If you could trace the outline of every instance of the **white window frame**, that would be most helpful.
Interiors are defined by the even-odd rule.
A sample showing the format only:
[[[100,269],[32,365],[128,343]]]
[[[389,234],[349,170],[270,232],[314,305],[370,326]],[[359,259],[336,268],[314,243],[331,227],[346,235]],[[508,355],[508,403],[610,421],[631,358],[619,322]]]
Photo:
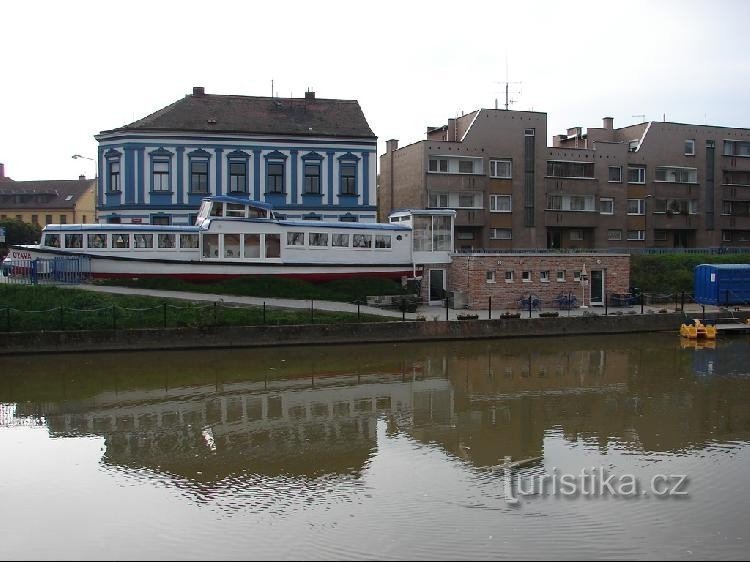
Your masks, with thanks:
[[[643,166],[628,166],[628,182],[626,183],[633,184],[646,184],[646,168]],[[637,181],[631,181],[630,172],[637,170],[639,178]]]
[[[444,174],[449,173],[449,163],[448,158],[442,157],[428,157],[428,173],[440,174]],[[430,165],[432,161],[437,161],[437,170],[430,170]],[[445,161],[445,170],[441,170],[441,161]]]
[[[599,212],[603,215],[614,215],[614,198],[600,198],[599,202],[600,206]],[[606,202],[609,203],[609,210],[605,211],[602,204]]]
[[[550,272],[547,270],[540,272],[540,282],[545,283],[549,283],[550,281]]]
[[[489,161],[490,167],[490,177],[493,178],[508,179],[512,179],[512,160],[508,159],[493,159]],[[502,174],[498,173],[499,164],[507,165],[507,174]]]
[[[626,239],[629,241],[645,241],[645,231],[643,230],[636,229],[632,230],[628,230],[626,234]],[[636,237],[632,237],[630,233],[636,233]]]
[[[492,194],[490,197],[490,212],[495,213],[512,213],[512,195],[508,195]],[[501,200],[508,200],[507,209],[500,209],[498,203]]]
[[[512,240],[512,228],[492,228],[490,232],[492,240]],[[499,231],[506,232],[510,235],[505,237],[498,236]]]
[[[511,270],[507,270],[505,273],[505,282],[508,283],[513,283],[514,281],[514,272]]]
[[[525,283],[530,283],[532,282],[531,275],[531,271],[526,270],[528,271],[522,271],[522,282]]]
[[[607,234],[607,240],[610,241],[622,241],[622,229],[608,229]],[[617,236],[613,236],[614,233],[617,233]]]
[[[569,240],[572,241],[576,242],[580,242],[585,240],[585,234],[582,229],[571,229],[569,232]],[[575,233],[575,238],[574,236]]]
[[[496,280],[495,276],[496,274],[495,270],[488,270],[486,273],[486,283],[491,284],[495,284]]]
[[[428,202],[430,208],[448,208],[450,203],[450,198],[448,193],[430,193],[429,196],[430,201]],[[436,204],[433,205],[432,199],[434,196]],[[443,197],[445,202],[445,206],[441,204]]]
[[[565,282],[566,278],[566,274],[565,270],[558,270],[556,274],[556,278],[557,282]]]
[[[634,216],[643,216],[645,213],[645,199],[627,199],[627,215]],[[638,202],[638,212],[630,212],[630,201],[634,201]]]
[[[687,156],[695,156],[695,139],[685,139],[684,146],[684,154]],[[689,142],[692,148],[688,150],[688,144]]]
[[[622,183],[622,166],[609,166],[608,169],[608,182],[611,183]],[[615,180],[610,179],[610,171],[612,170],[614,169],[618,170],[618,175],[619,179]]]

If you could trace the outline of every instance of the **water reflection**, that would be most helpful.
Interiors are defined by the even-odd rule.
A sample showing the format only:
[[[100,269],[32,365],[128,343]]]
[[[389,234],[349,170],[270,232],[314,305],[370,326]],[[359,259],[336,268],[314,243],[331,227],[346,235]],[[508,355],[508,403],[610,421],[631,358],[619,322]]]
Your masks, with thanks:
[[[714,349],[685,349],[672,336],[643,336],[622,341],[605,338],[506,341],[434,345],[380,346],[158,354],[154,353],[5,359],[0,402],[16,403],[14,419],[44,420],[52,437],[102,436],[105,443],[104,464],[165,473],[204,486],[231,477],[248,474],[313,478],[325,475],[359,476],[378,446],[376,424],[383,419],[389,436],[402,435],[421,443],[433,445],[477,467],[496,466],[505,456],[520,459],[544,455],[544,436],[554,429],[570,442],[580,441],[603,452],[612,447],[638,452],[674,452],[704,447],[711,442],[747,440],[750,435],[750,379],[705,376],[743,374],[750,350],[745,341],[722,342]]]

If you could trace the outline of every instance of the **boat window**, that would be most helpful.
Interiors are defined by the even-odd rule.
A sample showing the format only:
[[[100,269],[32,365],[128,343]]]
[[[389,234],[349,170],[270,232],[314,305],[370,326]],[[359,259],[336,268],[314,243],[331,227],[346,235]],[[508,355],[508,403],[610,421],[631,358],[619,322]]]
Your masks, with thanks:
[[[400,221],[400,218],[398,217],[391,217],[390,220],[391,223],[395,223]]]
[[[375,248],[383,249],[387,249],[391,248],[391,235],[375,235]]]
[[[256,259],[261,257],[260,252],[260,234],[244,234],[244,258],[249,259]]]
[[[266,252],[265,254],[266,258],[280,258],[280,234],[265,234],[265,248]]]
[[[129,234],[113,234],[112,241],[112,247],[120,249],[125,248],[130,248],[130,238]]]
[[[87,243],[89,248],[94,249],[103,249],[108,246],[107,241],[108,234],[88,234],[87,239]]]
[[[65,244],[66,248],[83,248],[83,234],[65,234]]]
[[[197,249],[199,246],[199,236],[196,234],[180,234],[180,249]]]
[[[223,216],[223,203],[219,202],[213,202],[212,204],[210,216],[215,217],[219,217]]]
[[[287,246],[304,246],[304,238],[305,240],[304,232],[287,232]]]
[[[153,234],[146,234],[138,233],[134,235],[134,248],[140,249],[153,248]]]
[[[320,233],[310,232],[309,235],[309,245],[315,247],[328,247],[328,240],[329,236],[328,233]]]
[[[240,242],[241,234],[224,234],[224,258],[240,258]]]
[[[60,234],[45,234],[45,245],[49,247],[58,248],[60,247]]]
[[[352,236],[353,242],[353,248],[372,248],[372,235],[368,234],[355,234]]]
[[[205,258],[219,258],[219,234],[205,234],[202,238],[203,245],[202,256]]]
[[[172,249],[176,247],[176,235],[167,233],[159,233],[158,236],[158,247],[162,249]]]
[[[246,207],[241,204],[232,203],[228,203],[226,207],[225,216],[228,217],[237,217],[244,218],[246,215]]]
[[[451,223],[451,217],[445,216],[433,216],[433,249],[436,251],[450,251],[452,246],[451,239],[452,234]]]
[[[349,243],[350,235],[348,234],[333,234],[332,245],[335,247],[348,247]]]
[[[267,211],[263,209],[253,207],[249,207],[248,210],[248,216],[251,218],[267,218]]]

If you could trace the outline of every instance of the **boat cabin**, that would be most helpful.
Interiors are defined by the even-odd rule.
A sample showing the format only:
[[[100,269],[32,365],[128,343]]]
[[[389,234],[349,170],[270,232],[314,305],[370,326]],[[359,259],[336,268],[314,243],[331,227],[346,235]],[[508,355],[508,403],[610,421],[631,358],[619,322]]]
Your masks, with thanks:
[[[420,264],[451,263],[451,254],[454,250],[454,227],[456,211],[451,209],[433,209],[427,210],[405,209],[395,211],[389,215],[389,223],[407,226],[412,232],[412,255],[413,263]]]
[[[226,196],[205,197],[202,203],[196,221],[196,226],[201,226],[206,222],[214,218],[268,220],[275,218],[271,206],[266,203],[258,201],[236,197]]]

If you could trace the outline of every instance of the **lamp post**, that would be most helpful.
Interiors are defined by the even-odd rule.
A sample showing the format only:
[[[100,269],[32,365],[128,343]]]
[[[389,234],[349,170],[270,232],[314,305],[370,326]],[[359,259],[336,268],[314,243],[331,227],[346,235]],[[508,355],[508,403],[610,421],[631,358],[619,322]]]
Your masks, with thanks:
[[[73,156],[72,154],[72,159],[86,159],[91,161],[94,162],[95,170],[94,180],[98,178],[98,169],[97,160],[93,158],[84,156],[79,154],[74,154]]]
[[[586,295],[586,288],[588,277],[588,273],[587,273],[585,264],[584,262],[581,274],[582,296],[582,305],[579,307],[582,309],[587,309],[588,307],[586,304],[585,293]]]

